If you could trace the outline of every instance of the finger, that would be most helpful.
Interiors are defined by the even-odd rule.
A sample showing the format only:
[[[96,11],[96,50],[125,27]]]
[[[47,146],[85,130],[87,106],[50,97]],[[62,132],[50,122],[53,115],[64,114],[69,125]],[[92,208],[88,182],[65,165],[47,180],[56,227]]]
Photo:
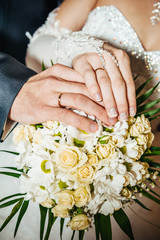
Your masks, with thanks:
[[[87,132],[96,132],[98,129],[98,124],[93,121],[92,120],[87,118],[83,116],[81,116],[77,114],[72,111],[67,109],[57,108],[47,107],[45,111],[45,114],[42,114],[46,117],[43,119],[43,123],[44,122],[48,120],[53,120],[65,123],[69,125],[71,125],[79,129],[83,130]]]
[[[130,60],[129,57],[124,51],[118,50],[119,51],[115,51],[115,53],[114,53],[117,59],[118,59],[120,71],[121,71],[123,78],[126,84],[127,96],[129,108],[129,112],[130,116],[134,116],[136,113],[136,95],[135,84],[132,76],[130,64]]]
[[[97,82],[96,76],[94,70],[91,65],[88,61],[87,58],[84,57],[77,60],[73,61],[73,67],[83,76],[84,80],[85,83],[93,99],[98,102],[102,101],[102,97],[101,92],[99,86]],[[96,56],[95,54],[94,57]]]
[[[117,109],[115,101],[113,94],[109,77],[106,71],[104,70],[100,70],[98,71],[97,72],[97,79],[99,83],[101,90],[103,98],[104,105],[107,111],[109,118],[109,120],[112,125],[116,123],[117,119],[116,117],[118,116]]]
[[[115,63],[109,54],[105,53],[104,52],[104,56],[106,65],[107,72],[109,76],[111,83],[112,89],[116,103],[119,116],[118,115],[119,120],[127,120],[128,116],[128,103],[126,87],[125,82],[118,67],[117,67]]]
[[[105,108],[104,108],[93,101],[87,97],[83,95],[79,94],[71,93],[64,93],[61,97],[61,105],[64,106],[69,107],[67,108],[77,109],[85,112],[86,114],[93,115],[98,119],[106,124],[111,125],[108,119],[108,116],[106,111]]]
[[[37,73],[37,78],[35,75],[35,80],[40,78],[42,79],[47,77],[52,76],[63,79],[64,80],[68,81],[81,82],[81,83],[84,82],[84,81],[81,75],[73,69],[64,65],[60,64],[56,64],[54,65],[42,72],[38,74]]]

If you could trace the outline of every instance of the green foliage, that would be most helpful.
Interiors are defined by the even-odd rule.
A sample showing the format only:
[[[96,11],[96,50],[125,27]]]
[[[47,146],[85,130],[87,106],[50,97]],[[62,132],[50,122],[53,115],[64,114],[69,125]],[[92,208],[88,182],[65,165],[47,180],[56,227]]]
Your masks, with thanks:
[[[85,143],[85,141],[76,139],[75,137],[74,139],[74,145],[78,147],[83,147]]]
[[[64,220],[66,219],[62,218],[60,220],[60,236],[61,240],[62,240],[62,236],[64,225]]]
[[[48,209],[39,204],[40,214],[40,240],[44,239],[43,238],[45,223]]]

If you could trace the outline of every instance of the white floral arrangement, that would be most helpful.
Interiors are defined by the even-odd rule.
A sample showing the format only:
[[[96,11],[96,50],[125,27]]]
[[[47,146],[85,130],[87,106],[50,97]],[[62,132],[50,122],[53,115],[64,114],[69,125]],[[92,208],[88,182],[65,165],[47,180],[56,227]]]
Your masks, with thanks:
[[[20,178],[20,193],[0,200],[1,202],[9,198],[16,196],[22,197],[0,205],[1,208],[17,202],[11,214],[5,221],[0,230],[3,229],[13,216],[13,211],[17,211],[21,208],[15,231],[15,236],[22,218],[28,206],[29,201],[35,201],[40,205],[41,221],[40,239],[43,239],[45,220],[48,210],[49,219],[47,231],[44,240],[48,239],[51,228],[57,217],[61,217],[61,236],[65,218],[70,218],[67,224],[73,231],[72,240],[76,229],[79,231],[79,239],[83,239],[84,233],[94,222],[96,233],[96,239],[112,239],[110,216],[113,215],[115,219],[124,232],[132,239],[134,239],[129,220],[123,209],[124,206],[135,202],[145,209],[149,209],[136,198],[143,195],[160,204],[160,200],[151,194],[156,194],[152,189],[155,185],[154,181],[159,175],[159,164],[146,156],[160,155],[160,147],[152,147],[154,136],[151,131],[150,122],[146,116],[150,117],[157,113],[157,110],[153,110],[140,114],[135,117],[131,117],[126,121],[119,121],[112,127],[108,127],[103,124],[92,116],[87,116],[85,113],[74,110],[77,113],[90,118],[98,123],[99,129],[94,133],[88,133],[84,131],[57,121],[49,121],[45,123],[33,125],[19,125],[14,131],[13,136],[13,140],[16,145],[17,152],[12,153],[17,155],[16,160],[17,168],[11,168],[19,173],[2,172],[0,173]],[[143,110],[149,109],[151,102],[139,107]],[[144,97],[146,93],[141,96],[141,102]]]

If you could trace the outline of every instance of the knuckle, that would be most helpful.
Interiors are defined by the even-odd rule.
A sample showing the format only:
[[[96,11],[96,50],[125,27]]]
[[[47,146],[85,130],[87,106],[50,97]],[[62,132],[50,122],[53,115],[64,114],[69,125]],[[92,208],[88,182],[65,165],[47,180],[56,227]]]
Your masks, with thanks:
[[[114,82],[113,80],[113,87],[119,89],[125,88],[125,84],[123,80],[121,78],[117,78]]]
[[[75,105],[78,106],[82,106],[86,104],[86,98],[83,96],[79,94],[75,96],[73,100]]]
[[[43,87],[50,89],[51,83],[52,85],[53,81],[51,77],[46,78],[43,82]]]

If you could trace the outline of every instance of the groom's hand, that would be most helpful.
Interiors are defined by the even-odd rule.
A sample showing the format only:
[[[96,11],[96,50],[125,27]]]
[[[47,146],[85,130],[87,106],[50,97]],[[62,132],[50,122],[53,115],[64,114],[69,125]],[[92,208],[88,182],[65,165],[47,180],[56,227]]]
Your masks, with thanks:
[[[110,125],[108,118],[107,113],[104,107],[97,103],[91,100],[90,95],[87,88],[83,82],[81,75],[72,69],[62,65],[57,64],[44,71],[30,78],[24,85],[18,94],[14,101],[9,114],[9,118],[15,121],[28,124],[34,124],[47,121],[48,120],[55,120],[66,123],[88,132],[94,132],[98,129],[98,125],[93,121],[83,116],[79,115],[68,109],[71,108],[81,110],[90,115],[94,115],[98,119],[106,124]],[[61,92],[62,94],[60,99],[59,97]],[[59,105],[58,99],[61,101]],[[59,106],[64,106],[64,108]]]

